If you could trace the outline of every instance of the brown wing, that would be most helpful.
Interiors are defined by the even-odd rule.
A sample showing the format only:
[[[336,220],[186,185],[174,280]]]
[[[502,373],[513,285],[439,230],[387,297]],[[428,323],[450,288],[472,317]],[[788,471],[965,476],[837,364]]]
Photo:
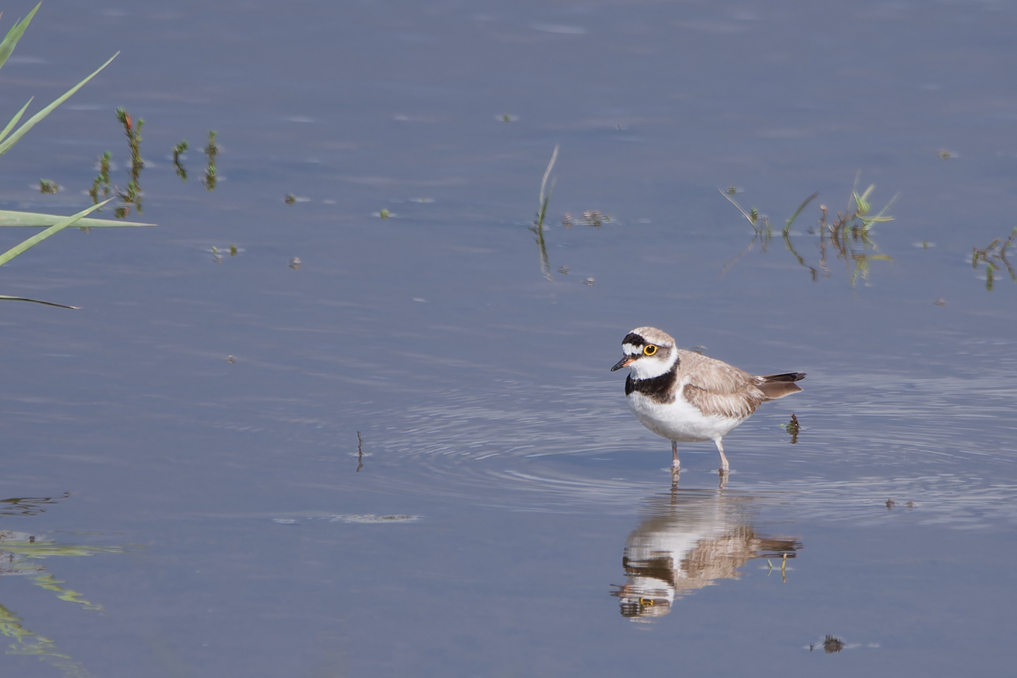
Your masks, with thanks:
[[[768,399],[759,388],[756,377],[725,363],[692,352],[680,351],[681,372],[692,375],[683,389],[684,398],[705,414],[727,417],[744,418],[752,414],[759,404]]]

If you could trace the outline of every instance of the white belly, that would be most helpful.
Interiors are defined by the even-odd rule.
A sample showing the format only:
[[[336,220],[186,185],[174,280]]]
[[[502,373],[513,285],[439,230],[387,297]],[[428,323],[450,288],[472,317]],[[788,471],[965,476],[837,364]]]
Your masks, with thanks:
[[[696,442],[719,439],[741,423],[743,419],[714,416],[705,416],[695,407],[686,401],[679,395],[673,402],[662,404],[654,401],[640,393],[634,392],[627,396],[629,406],[637,418],[646,428],[667,439],[680,442]]]

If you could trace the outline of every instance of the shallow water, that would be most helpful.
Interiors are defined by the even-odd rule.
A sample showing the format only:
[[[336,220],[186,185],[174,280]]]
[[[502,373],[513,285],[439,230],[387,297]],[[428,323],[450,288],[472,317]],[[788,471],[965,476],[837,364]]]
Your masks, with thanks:
[[[969,256],[1014,228],[1017,97],[1010,87],[1016,10],[996,2],[829,6],[784,1],[760,12],[727,3],[228,3],[144,3],[100,10],[46,3],[0,75],[5,116],[31,96],[48,102],[118,49],[119,59],[0,160],[0,208],[70,213],[86,204],[96,156],[112,149],[122,178],[127,152],[112,110],[121,105],[144,120],[144,215],[157,228],[63,233],[4,266],[1,292],[83,306],[77,311],[4,303],[4,471],[0,484],[0,551],[10,555],[1,585],[2,675],[595,675],[681,671],[727,675],[1010,675],[1017,490],[1014,344],[1017,285],[1000,269],[991,292]],[[668,443],[643,429],[626,409],[621,373],[610,373],[626,331],[646,323],[754,373],[805,370],[804,393],[766,406],[724,440],[734,472],[720,489],[712,444],[683,445],[679,486],[671,489]],[[877,209],[900,193],[872,238],[891,260],[873,260],[864,279],[831,253],[823,270],[813,228],[821,205],[844,211],[857,173]],[[557,143],[544,263],[531,227],[541,179]],[[778,233],[765,247],[718,189],[733,185],[739,205],[767,213]],[[200,187],[203,137],[214,128],[222,146],[215,192]],[[799,264],[778,230],[814,190],[821,191],[790,231]],[[169,149],[188,138],[188,183],[174,176]],[[68,188],[53,197],[32,189],[40,177]],[[588,209],[610,216],[598,229],[581,223]],[[793,411],[802,425],[796,441],[782,428]],[[4,8],[10,20],[31,8]]]

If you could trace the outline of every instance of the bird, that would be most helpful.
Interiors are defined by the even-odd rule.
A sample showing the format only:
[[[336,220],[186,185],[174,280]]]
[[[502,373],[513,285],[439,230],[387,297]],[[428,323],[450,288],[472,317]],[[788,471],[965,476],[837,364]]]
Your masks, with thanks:
[[[730,467],[722,446],[722,438],[751,415],[761,403],[802,391],[796,382],[805,378],[807,373],[795,372],[755,376],[724,362],[690,351],[676,348],[675,340],[664,331],[648,326],[637,328],[628,333],[622,341],[623,357],[611,369],[631,368],[625,386],[626,399],[634,415],[648,429],[672,442],[672,474],[676,476],[681,468],[676,443],[714,441],[720,454],[721,462],[720,474],[725,477]]]

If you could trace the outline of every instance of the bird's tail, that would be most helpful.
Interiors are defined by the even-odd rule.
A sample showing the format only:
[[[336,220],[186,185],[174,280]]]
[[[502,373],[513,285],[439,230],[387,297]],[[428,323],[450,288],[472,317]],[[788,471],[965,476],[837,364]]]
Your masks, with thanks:
[[[802,380],[806,377],[806,373],[796,372],[759,376],[760,383],[757,386],[769,400],[774,400],[803,390],[795,382]]]

